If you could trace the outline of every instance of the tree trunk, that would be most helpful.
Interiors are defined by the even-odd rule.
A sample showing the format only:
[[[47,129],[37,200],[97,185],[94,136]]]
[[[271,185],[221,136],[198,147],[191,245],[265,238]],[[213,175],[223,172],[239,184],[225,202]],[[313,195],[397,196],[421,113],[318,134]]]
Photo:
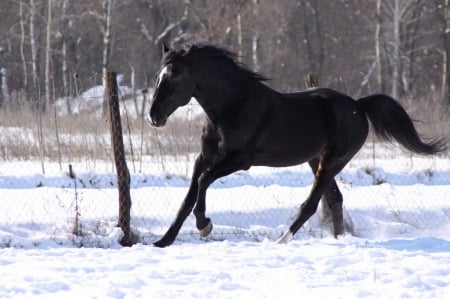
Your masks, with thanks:
[[[376,19],[375,42],[375,50],[377,69],[377,80],[379,91],[379,92],[384,92],[384,88],[382,78],[381,52],[380,40],[381,36],[381,26],[382,22],[381,15],[381,0],[377,0],[376,7]]]
[[[450,77],[449,73],[450,69],[450,13],[449,0],[445,0],[444,7],[444,12],[445,26],[443,38],[444,42],[443,77],[442,83],[443,81],[442,92],[442,98],[444,99],[444,103],[450,108]]]
[[[102,69],[103,77],[105,80],[106,76],[107,68],[109,67],[110,53],[111,23],[111,19],[113,0],[103,0],[103,15],[104,19],[103,38],[103,48],[102,65]],[[107,104],[104,100],[102,113],[105,117],[107,114]],[[105,89],[106,91],[106,85],[104,85]]]
[[[301,3],[302,7],[304,20],[303,21],[303,28],[305,37],[304,42],[307,48],[307,60],[309,64],[309,70],[319,76],[321,75],[321,70],[324,59],[324,47],[323,47],[321,30],[319,13],[316,1],[308,2],[310,1],[302,1]],[[313,39],[312,36],[315,36],[317,42],[313,43]]]
[[[35,27],[36,9],[35,0],[30,0],[30,19],[29,23],[30,37],[31,59],[32,75],[33,93],[35,97],[37,97],[36,101],[39,101],[40,94],[39,93],[39,88],[37,68],[37,55],[36,38]]]
[[[411,10],[411,14],[410,21],[406,23],[406,28],[404,44],[405,50],[407,54],[408,60],[404,62],[405,64],[403,68],[402,77],[402,93],[407,93],[413,92],[414,81],[416,76],[415,72],[416,68],[414,61],[417,53],[417,41],[420,34],[421,18],[423,9],[422,6],[422,0],[416,0],[411,6],[405,8]]]
[[[321,31],[321,27],[319,14],[319,10],[317,6],[317,1],[313,1],[312,4],[314,11],[314,15],[313,13],[314,19],[314,23],[317,36],[317,40],[318,44],[317,49],[318,55],[316,58],[318,62],[317,61],[317,66],[316,73],[317,71],[317,76],[321,76],[322,74],[321,69],[322,71],[322,67],[324,60],[324,52],[323,39]]]
[[[306,3],[303,1],[301,2],[302,6],[303,16],[304,17],[303,24],[304,24],[303,28],[305,37],[304,42],[306,44],[307,52],[307,60],[309,64],[309,69],[312,73],[316,71],[315,64],[315,60],[313,57],[313,51],[311,42],[309,26],[309,22],[307,21],[308,17],[307,11],[307,7]]]
[[[259,51],[259,31],[257,24],[256,24],[255,25],[252,40],[252,57],[253,67],[255,71],[259,71],[260,70],[258,53]],[[253,0],[253,15],[255,22],[259,19],[259,17],[258,4],[259,0]]]
[[[238,53],[238,58],[241,59],[242,59],[242,31],[241,16],[239,12],[237,15],[237,35]]]
[[[111,16],[112,10],[113,0],[104,0],[103,2],[104,16],[104,28],[103,45],[103,49],[102,64],[103,70],[105,73],[109,65],[110,51],[110,46],[111,24]]]
[[[51,78],[50,61],[51,57],[51,47],[52,13],[52,0],[48,0],[47,3],[48,7],[47,8],[47,19],[46,36],[46,40],[45,63],[45,98],[46,102],[45,103],[45,107],[46,107],[50,104],[51,92],[51,86],[50,82]]]
[[[23,85],[25,90],[29,89],[28,88],[28,77],[27,62],[25,56],[24,46],[25,42],[25,30],[24,26],[25,24],[23,12],[23,2],[24,1],[20,0],[19,4],[20,32],[21,30],[20,43],[20,56],[22,61],[23,79]]]
[[[62,48],[61,52],[62,58],[61,66],[62,78],[64,97],[65,95],[66,99],[67,114],[72,114],[71,101],[71,95],[68,80],[68,75],[67,52],[67,37],[66,32],[64,32],[62,38]],[[66,16],[68,0],[63,0],[62,7],[62,18],[66,18],[68,16]],[[63,30],[66,31],[68,30],[68,26],[67,21],[64,21],[64,26]]]
[[[400,20],[401,22],[400,15],[399,0],[395,0],[394,7],[394,18],[393,22],[394,28],[394,39],[392,65],[392,90],[391,94],[393,98],[398,99],[398,83],[399,79],[400,59]]]
[[[9,99],[8,83],[7,78],[8,74],[7,73],[7,69],[5,68],[0,67],[0,95],[1,93],[0,100],[0,105],[4,105],[8,103],[9,102],[8,97]]]

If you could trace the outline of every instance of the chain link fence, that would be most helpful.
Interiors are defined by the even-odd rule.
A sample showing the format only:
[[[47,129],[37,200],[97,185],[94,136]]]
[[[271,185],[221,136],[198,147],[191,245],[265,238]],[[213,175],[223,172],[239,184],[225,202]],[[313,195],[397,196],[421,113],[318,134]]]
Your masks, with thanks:
[[[116,244],[123,238],[123,231],[117,227],[119,222],[119,200],[117,168],[113,158],[113,149],[107,116],[103,110],[103,91],[97,94],[87,93],[70,100],[70,110],[65,98],[41,111],[18,99],[15,105],[1,110],[0,179],[0,247],[21,247],[48,242],[71,245],[107,247]],[[450,227],[450,160],[448,153],[433,157],[421,157],[404,151],[396,145],[378,143],[369,136],[367,143],[358,154],[336,178],[344,197],[345,216],[349,231],[354,235],[367,238],[381,236],[385,233],[407,236],[422,234],[436,234]],[[146,244],[156,241],[170,225],[188,189],[195,156],[198,151],[203,115],[194,102],[172,116],[164,129],[153,129],[145,123],[145,115],[148,110],[148,93],[133,94],[121,88],[119,93],[125,156],[130,175],[130,196],[132,202],[130,220],[133,241]],[[213,233],[206,240],[240,239],[262,241],[265,237],[273,241],[288,229],[300,205],[309,193],[313,177],[307,164],[286,168],[254,167],[245,172],[238,172],[218,180],[207,190],[207,214],[214,223]],[[318,238],[332,235],[318,211],[303,227],[295,238]],[[186,221],[177,240],[199,239],[194,219],[191,215]]]

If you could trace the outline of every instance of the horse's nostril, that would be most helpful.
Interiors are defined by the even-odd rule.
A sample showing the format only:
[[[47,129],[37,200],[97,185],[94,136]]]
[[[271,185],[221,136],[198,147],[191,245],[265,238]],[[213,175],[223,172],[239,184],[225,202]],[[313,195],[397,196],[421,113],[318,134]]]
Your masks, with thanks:
[[[147,122],[153,127],[161,127],[165,125],[166,121],[167,118],[158,118],[154,116],[152,118],[151,114],[148,114],[146,118]]]
[[[146,119],[146,120],[151,126],[155,126],[155,122],[154,121],[150,115],[151,114],[147,114]]]

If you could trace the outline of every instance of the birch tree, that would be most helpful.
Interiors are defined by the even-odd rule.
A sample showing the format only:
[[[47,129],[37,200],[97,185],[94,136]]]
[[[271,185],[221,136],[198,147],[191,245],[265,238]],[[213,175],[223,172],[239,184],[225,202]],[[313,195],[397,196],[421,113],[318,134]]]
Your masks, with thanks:
[[[114,0],[103,0],[103,48],[102,63],[103,85],[106,89],[107,84],[106,79],[106,74],[108,70],[110,58],[111,46],[111,41],[112,13]],[[103,103],[103,116],[106,116],[108,112],[106,100]]]
[[[377,73],[376,77],[380,92],[384,92],[384,87],[382,75],[381,51],[381,28],[382,24],[381,11],[381,0],[376,0],[376,19],[375,40],[375,52],[377,69]]]
[[[71,111],[70,94],[68,79],[68,66],[67,47],[68,37],[66,31],[70,30],[68,24],[68,19],[66,15],[67,13],[68,0],[63,0],[61,9],[61,13],[63,20],[63,29],[65,31],[61,33],[62,38],[61,55],[62,60],[61,65],[62,81],[64,93],[67,99],[66,100],[67,110],[70,115]]]
[[[442,98],[444,99],[444,103],[450,108],[450,77],[449,73],[450,69],[450,13],[449,0],[445,0],[443,8],[444,19],[444,23],[443,42],[444,43],[442,75],[442,88],[441,86],[442,94]]]
[[[27,61],[25,55],[25,41],[26,37],[25,28],[25,21],[23,0],[19,0],[19,12],[20,34],[20,56],[22,61],[23,81],[24,89],[27,90],[28,88],[28,72]]]
[[[35,0],[29,0],[30,6],[29,32],[31,59],[32,74],[33,94],[40,98],[39,87],[38,77],[37,62],[37,45],[36,38],[37,40],[35,28],[36,20],[37,9],[36,7]]]
[[[45,98],[46,100],[44,108],[50,104],[51,94],[51,68],[50,70],[51,64],[51,50],[52,52],[51,45],[52,23],[52,0],[47,0],[47,20],[46,33],[45,56]]]
[[[417,69],[415,60],[419,52],[426,53],[435,46],[432,44],[427,44],[423,42],[430,35],[435,34],[434,30],[426,31],[423,27],[424,23],[422,21],[425,12],[430,15],[437,9],[428,8],[424,5],[429,4],[419,0],[412,1],[408,0],[390,0],[381,2],[381,15],[385,15],[389,21],[384,22],[385,26],[383,36],[386,47],[384,53],[387,57],[390,63],[391,71],[391,94],[395,99],[406,93],[415,92],[411,89],[415,85]]]
[[[258,26],[254,26],[252,40],[252,57],[253,67],[255,71],[259,71],[260,70],[259,59],[259,50],[260,36],[260,32]],[[259,0],[253,0],[253,10],[254,24],[257,25],[257,22],[260,16],[259,15]]]
[[[316,1],[304,0],[301,3],[303,10],[304,18],[303,23],[304,37],[305,35],[304,42],[306,45],[308,55],[309,71],[315,74],[320,78],[321,76],[321,70],[323,62],[324,56],[324,50],[322,40],[321,25],[319,19],[319,12]]]
[[[393,19],[393,44],[392,67],[392,89],[391,94],[393,98],[398,98],[399,73],[400,65],[400,26],[401,20],[400,7],[399,0],[394,0]]]

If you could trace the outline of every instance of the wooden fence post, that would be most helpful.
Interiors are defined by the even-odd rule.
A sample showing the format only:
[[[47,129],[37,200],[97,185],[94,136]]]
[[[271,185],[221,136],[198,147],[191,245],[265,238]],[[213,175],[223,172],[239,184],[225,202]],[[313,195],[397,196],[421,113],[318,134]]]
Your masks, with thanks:
[[[127,166],[123,141],[122,129],[119,106],[118,87],[115,72],[106,71],[104,81],[105,86],[104,99],[107,103],[109,110],[109,119],[114,159],[117,175],[117,180],[119,195],[119,210],[118,225],[123,231],[124,235],[120,243],[124,246],[131,246],[134,242],[130,226],[130,213],[131,207],[130,184],[130,174]]]

